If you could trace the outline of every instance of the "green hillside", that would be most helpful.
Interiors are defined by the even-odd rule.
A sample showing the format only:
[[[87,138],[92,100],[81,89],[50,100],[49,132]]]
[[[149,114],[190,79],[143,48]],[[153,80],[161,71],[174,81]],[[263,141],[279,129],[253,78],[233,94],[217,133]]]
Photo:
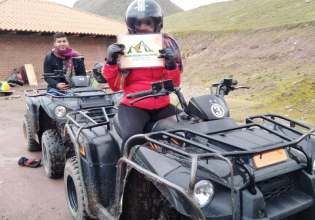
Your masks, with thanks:
[[[223,2],[200,7],[196,9],[172,15],[165,18],[165,30],[175,33],[192,33],[200,31],[221,31],[259,29],[263,29],[273,27],[303,23],[304,22],[315,21],[315,2],[306,3],[304,0],[236,0],[238,1]]]
[[[95,14],[103,16],[109,18],[124,22],[125,18],[126,9],[127,9],[132,0],[117,0],[113,1],[107,0],[77,0],[74,5],[73,7],[79,9]],[[156,0],[156,2],[160,5],[164,12],[165,17],[166,16],[183,11],[182,9],[173,3],[169,0]]]
[[[231,92],[227,100],[231,110],[231,116],[239,122],[243,122],[246,116],[264,113],[274,113],[281,114],[310,125],[315,126],[315,41],[314,35],[315,31],[315,1],[306,2],[302,0],[239,0],[213,4],[188,11],[175,14],[165,18],[164,31],[172,33],[178,41],[184,61],[184,71],[181,85],[184,94],[188,99],[192,96],[208,93],[207,87],[211,87],[211,83],[216,82],[223,78],[232,78],[237,79],[240,85],[249,86],[250,90],[239,90]]]

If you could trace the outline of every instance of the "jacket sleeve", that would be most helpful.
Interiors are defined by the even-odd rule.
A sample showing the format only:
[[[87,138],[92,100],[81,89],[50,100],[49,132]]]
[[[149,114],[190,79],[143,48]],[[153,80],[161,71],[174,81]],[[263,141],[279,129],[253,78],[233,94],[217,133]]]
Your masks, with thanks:
[[[169,70],[165,69],[164,72],[164,79],[171,79],[173,80],[174,86],[178,87],[179,86],[180,86],[181,79],[180,76],[180,72],[178,66],[176,65],[177,66],[176,69],[172,70]]]
[[[105,78],[111,90],[115,92],[121,90],[120,87],[119,73],[119,69],[118,64],[112,66],[105,63],[103,71],[104,78]]]
[[[76,75],[82,76],[86,76],[86,71],[84,61],[84,59],[80,58],[82,59],[78,59],[78,66],[76,71]]]
[[[44,73],[54,73],[54,68],[52,64],[49,59],[48,55],[46,55],[44,62]],[[56,87],[56,85],[60,82],[54,78],[44,78],[47,83],[48,83],[49,87],[57,88]]]

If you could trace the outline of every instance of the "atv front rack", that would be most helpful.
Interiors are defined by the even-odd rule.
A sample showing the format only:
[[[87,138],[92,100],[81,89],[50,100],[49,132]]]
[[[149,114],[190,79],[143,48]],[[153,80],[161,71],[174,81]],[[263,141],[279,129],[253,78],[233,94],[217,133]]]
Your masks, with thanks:
[[[232,160],[237,161],[238,165],[242,166],[247,173],[249,178],[248,182],[243,185],[239,190],[247,187],[248,191],[252,194],[256,194],[255,185],[255,176],[253,168],[239,159],[242,156],[263,154],[263,153],[277,149],[292,148],[296,149],[304,154],[306,158],[306,172],[313,174],[312,166],[313,164],[312,157],[309,152],[298,145],[300,142],[314,134],[315,128],[276,114],[264,114],[262,115],[257,115],[246,118],[246,124],[227,129],[223,129],[205,134],[184,128],[155,132],[147,134],[142,134],[136,135],[129,139],[125,144],[123,157],[119,160],[117,165],[116,184],[115,206],[120,207],[122,176],[121,171],[124,163],[150,178],[156,182],[164,185],[178,192],[190,201],[193,205],[192,209],[198,219],[204,219],[202,212],[193,197],[194,188],[196,183],[197,171],[201,159],[207,160],[213,158],[219,158],[227,162],[230,168],[231,176],[231,195],[233,215],[235,217],[234,178],[234,174]],[[129,158],[129,153],[132,147],[133,140],[139,138],[145,140],[160,147],[164,151],[172,152],[188,159],[190,163],[191,168],[189,185],[187,190],[145,169],[130,159]],[[261,146],[256,148],[259,150],[249,150],[239,149],[237,145],[228,144],[238,150],[230,152],[216,149],[194,141],[191,137],[199,137],[211,142],[211,141],[220,142],[221,141],[210,136],[212,135],[241,130],[258,128],[274,135],[286,141],[270,146]],[[79,128],[76,133],[75,142],[77,146],[79,134],[83,129],[88,129],[99,126],[108,125],[109,121],[107,116],[105,122],[99,122],[82,111],[72,113],[68,115],[69,121],[67,127],[71,123]],[[184,150],[179,147],[175,147],[160,140],[163,139],[172,139],[183,144],[192,146],[205,152],[206,153],[190,153]],[[281,133],[271,129],[257,122],[257,120],[261,120],[266,121],[290,131],[296,136],[291,138]],[[74,117],[70,117],[78,114],[84,116],[85,120],[78,123]],[[115,218],[117,219],[119,215],[118,207],[115,212]],[[297,130],[295,126],[301,126],[305,131]],[[282,119],[280,122],[275,119]]]
[[[228,157],[237,157],[251,155],[258,155],[273,150],[290,147],[302,152],[305,156],[307,160],[306,166],[306,170],[309,174],[313,173],[312,167],[313,165],[312,157],[308,151],[301,148],[298,144],[303,140],[310,137],[314,132],[314,128],[290,119],[277,114],[266,114],[262,115],[258,115],[249,117],[245,120],[247,124],[204,134],[184,128],[151,133],[143,135],[147,141],[187,158],[191,159],[192,163],[191,165],[192,169],[189,191],[192,191],[195,184],[197,167],[199,159],[208,159],[220,156],[227,158]],[[238,150],[233,152],[221,151],[199,143],[192,140],[192,137],[199,137],[207,140],[207,142],[215,141],[216,143],[227,144],[210,136],[211,135],[229,132],[237,130],[251,129],[257,127],[275,135],[286,141],[287,142],[280,143],[270,146],[264,146],[256,147],[260,150],[249,150],[239,149],[237,145],[230,144],[231,147]],[[271,122],[293,132],[298,135],[292,138],[270,129],[253,120],[259,118]],[[206,151],[206,153],[196,154],[189,153],[177,147],[161,142],[161,139],[172,139],[190,146]],[[255,193],[255,178],[254,173],[251,167],[243,163],[241,164],[247,172],[250,179],[249,188],[250,192]],[[128,158],[131,146],[128,144],[132,142],[132,139],[126,143],[124,150],[124,156]],[[289,123],[292,126],[288,126],[275,120],[277,117]],[[304,132],[293,127],[298,125],[308,130]],[[179,133],[185,136],[178,135]]]

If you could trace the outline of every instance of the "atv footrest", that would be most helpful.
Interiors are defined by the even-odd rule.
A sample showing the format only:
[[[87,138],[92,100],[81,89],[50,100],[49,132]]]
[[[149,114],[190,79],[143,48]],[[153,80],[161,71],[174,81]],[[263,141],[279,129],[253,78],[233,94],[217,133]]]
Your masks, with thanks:
[[[274,197],[267,200],[266,201],[267,214],[269,219],[272,220],[280,220],[294,215],[312,206],[314,201],[312,197],[300,191],[291,191],[281,195],[281,196]]]

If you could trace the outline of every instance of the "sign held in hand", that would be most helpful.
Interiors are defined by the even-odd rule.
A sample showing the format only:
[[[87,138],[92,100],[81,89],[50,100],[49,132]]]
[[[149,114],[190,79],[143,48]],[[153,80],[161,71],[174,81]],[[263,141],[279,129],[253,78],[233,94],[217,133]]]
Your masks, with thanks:
[[[135,35],[117,35],[117,43],[125,45],[124,54],[120,56],[120,68],[127,68],[156,67],[160,67],[164,66],[163,59],[157,57],[160,55],[159,50],[163,48],[163,34],[137,34]]]

